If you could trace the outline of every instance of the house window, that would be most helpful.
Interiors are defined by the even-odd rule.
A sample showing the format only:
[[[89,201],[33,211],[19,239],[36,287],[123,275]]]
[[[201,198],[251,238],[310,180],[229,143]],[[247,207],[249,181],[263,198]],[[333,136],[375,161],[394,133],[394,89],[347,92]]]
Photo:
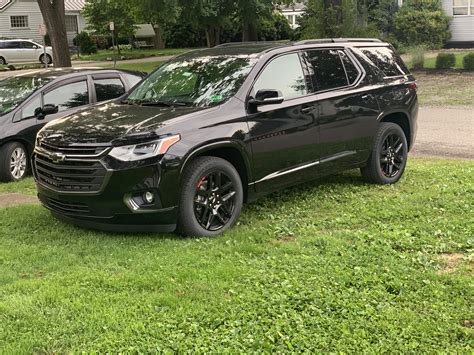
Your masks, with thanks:
[[[78,27],[77,16],[73,15],[66,15],[65,18],[66,30],[67,32],[71,32],[78,33]]]
[[[453,0],[453,15],[455,16],[459,16],[474,15],[474,0]]]
[[[10,16],[11,29],[12,28],[28,28],[28,16]]]

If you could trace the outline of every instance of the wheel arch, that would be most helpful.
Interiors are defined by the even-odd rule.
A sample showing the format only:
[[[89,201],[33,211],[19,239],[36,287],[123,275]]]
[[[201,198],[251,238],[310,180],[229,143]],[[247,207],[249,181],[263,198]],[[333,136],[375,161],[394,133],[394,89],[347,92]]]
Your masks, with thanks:
[[[391,112],[387,112],[379,117],[379,122],[390,122],[399,125],[402,129],[406,137],[409,151],[412,147],[412,129],[410,121],[409,116],[406,112],[402,111],[393,111]]]
[[[212,156],[224,159],[231,163],[238,172],[241,179],[244,193],[244,201],[247,201],[248,193],[248,184],[251,179],[250,161],[247,153],[241,143],[230,140],[225,141],[219,141],[206,144],[195,148],[186,156],[180,168],[180,176],[186,166],[195,159],[202,156]]]

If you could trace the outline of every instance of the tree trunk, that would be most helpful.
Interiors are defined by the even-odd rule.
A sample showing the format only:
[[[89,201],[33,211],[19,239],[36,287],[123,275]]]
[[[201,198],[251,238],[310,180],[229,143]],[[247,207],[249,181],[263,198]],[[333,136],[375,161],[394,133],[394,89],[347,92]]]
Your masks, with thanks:
[[[254,41],[258,41],[257,30],[255,25],[251,23],[245,23],[243,24],[242,33],[242,40],[243,42]]]
[[[206,26],[205,30],[207,47],[210,48],[215,46],[219,44],[220,40],[220,29],[214,26]]]
[[[153,25],[154,33],[155,31],[154,43],[154,47],[157,49],[164,49],[165,47],[165,42],[163,38],[163,35],[161,27],[158,25]]]
[[[65,13],[64,0],[37,0],[40,9],[51,41],[53,52],[53,62],[55,67],[71,67],[71,60],[69,52],[69,48],[65,23]]]

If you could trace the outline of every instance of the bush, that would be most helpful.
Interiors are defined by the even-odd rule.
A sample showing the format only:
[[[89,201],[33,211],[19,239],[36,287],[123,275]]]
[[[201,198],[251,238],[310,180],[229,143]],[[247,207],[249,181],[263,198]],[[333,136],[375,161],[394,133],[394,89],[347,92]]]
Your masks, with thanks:
[[[412,68],[415,70],[420,70],[424,68],[424,63],[426,47],[422,46],[414,46],[416,47],[411,47],[408,51],[408,52],[411,56],[411,60]]]
[[[471,52],[464,56],[463,61],[463,68],[467,70],[474,70],[474,52]]]
[[[107,37],[108,36],[98,35],[92,35],[91,38],[97,48],[101,50],[106,49],[109,47],[109,41]]]
[[[445,15],[441,7],[439,0],[407,0],[395,16],[395,26],[397,38],[404,44],[409,46],[424,45],[432,49],[437,49],[442,47],[450,37],[449,26],[449,17]]]
[[[455,66],[456,58],[454,53],[439,53],[437,56],[435,65],[436,69],[447,69],[451,68]]]
[[[91,37],[87,32],[83,31],[76,36],[73,41],[74,45],[78,46],[79,48],[79,53],[84,54],[92,54],[97,52],[97,47],[93,41]]]

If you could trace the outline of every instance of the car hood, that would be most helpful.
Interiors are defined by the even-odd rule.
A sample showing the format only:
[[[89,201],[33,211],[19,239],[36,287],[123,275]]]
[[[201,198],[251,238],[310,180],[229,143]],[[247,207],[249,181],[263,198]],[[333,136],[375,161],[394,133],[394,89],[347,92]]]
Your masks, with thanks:
[[[105,103],[53,121],[44,127],[40,134],[50,142],[63,145],[76,144],[105,144],[122,145],[131,142],[148,139],[159,136],[158,130],[177,120],[184,119],[200,111],[206,111],[210,108],[186,107],[153,107],[111,103]]]

